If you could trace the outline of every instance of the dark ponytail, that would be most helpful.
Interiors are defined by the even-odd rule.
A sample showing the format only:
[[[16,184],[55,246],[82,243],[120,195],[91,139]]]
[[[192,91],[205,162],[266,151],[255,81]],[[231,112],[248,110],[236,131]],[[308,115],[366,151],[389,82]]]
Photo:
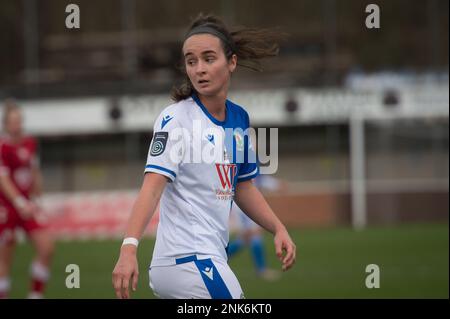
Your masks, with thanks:
[[[236,53],[238,60],[238,66],[242,66],[260,72],[262,71],[261,63],[261,59],[277,56],[279,51],[279,42],[285,37],[284,34],[267,29],[261,29],[242,27],[235,28],[233,31],[229,31],[223,21],[218,17],[214,15],[206,15],[200,14],[192,23],[188,30],[186,38],[188,38],[192,32],[201,28],[213,29],[213,34],[217,34],[221,42],[226,58],[229,59]],[[177,102],[186,99],[196,92],[186,73],[183,61],[181,68],[185,77],[181,85],[173,87],[171,96],[173,100]]]

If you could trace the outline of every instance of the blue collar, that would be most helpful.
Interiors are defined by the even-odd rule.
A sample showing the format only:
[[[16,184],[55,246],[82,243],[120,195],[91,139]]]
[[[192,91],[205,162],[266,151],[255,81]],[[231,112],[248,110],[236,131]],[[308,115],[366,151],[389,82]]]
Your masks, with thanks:
[[[191,96],[196,103],[202,110],[213,123],[219,126],[225,126],[229,118],[229,113],[230,111],[229,106],[229,102],[227,99],[225,105],[226,103],[225,119],[224,121],[220,121],[213,117],[207,109],[200,100],[198,96],[196,94],[192,94]]]

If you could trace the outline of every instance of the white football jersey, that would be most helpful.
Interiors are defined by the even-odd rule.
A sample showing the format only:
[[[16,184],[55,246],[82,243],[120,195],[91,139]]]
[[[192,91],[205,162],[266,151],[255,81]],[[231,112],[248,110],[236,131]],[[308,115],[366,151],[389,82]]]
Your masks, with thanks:
[[[165,108],[155,122],[153,139],[149,151],[145,172],[152,172],[166,176],[170,181],[166,186],[160,201],[160,217],[151,266],[166,266],[176,264],[176,258],[195,254],[202,256],[227,260],[226,248],[229,240],[229,216],[237,183],[251,179],[257,176],[259,172],[255,154],[246,130],[250,127],[248,113],[241,107],[227,100],[225,121],[219,121],[211,115],[195,94],[193,96]]]

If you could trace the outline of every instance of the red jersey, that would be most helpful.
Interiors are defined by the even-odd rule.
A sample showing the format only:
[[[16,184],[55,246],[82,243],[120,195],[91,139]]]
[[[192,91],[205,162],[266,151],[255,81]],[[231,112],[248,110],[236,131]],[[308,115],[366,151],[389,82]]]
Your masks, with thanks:
[[[28,199],[34,183],[32,169],[38,164],[37,153],[37,144],[35,139],[31,137],[23,137],[19,143],[13,144],[11,140],[8,136],[0,136],[0,175],[8,174],[12,182],[21,194],[22,193]],[[0,190],[0,202],[6,202],[10,204],[5,195]]]

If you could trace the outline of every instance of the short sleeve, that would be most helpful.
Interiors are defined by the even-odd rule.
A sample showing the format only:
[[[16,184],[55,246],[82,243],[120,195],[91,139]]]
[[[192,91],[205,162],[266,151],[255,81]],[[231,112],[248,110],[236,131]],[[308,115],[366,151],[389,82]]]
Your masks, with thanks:
[[[244,162],[240,165],[237,183],[249,180],[254,178],[259,175],[259,169],[257,157],[249,135],[247,133],[244,137],[244,150],[245,148]],[[246,131],[250,127],[249,118],[246,112]]]
[[[8,161],[8,158],[6,150],[5,144],[0,141],[0,175],[2,176],[9,175],[10,173],[10,169]]]
[[[31,161],[31,167],[39,169],[40,167],[40,150],[38,141],[34,138],[30,138],[30,141],[29,139],[31,153],[33,154]]]
[[[173,182],[176,178],[181,160],[182,159],[184,146],[183,131],[176,116],[173,112],[164,112],[164,110],[155,122],[152,141],[149,148],[145,169],[145,173],[150,172],[157,173],[167,177]]]

